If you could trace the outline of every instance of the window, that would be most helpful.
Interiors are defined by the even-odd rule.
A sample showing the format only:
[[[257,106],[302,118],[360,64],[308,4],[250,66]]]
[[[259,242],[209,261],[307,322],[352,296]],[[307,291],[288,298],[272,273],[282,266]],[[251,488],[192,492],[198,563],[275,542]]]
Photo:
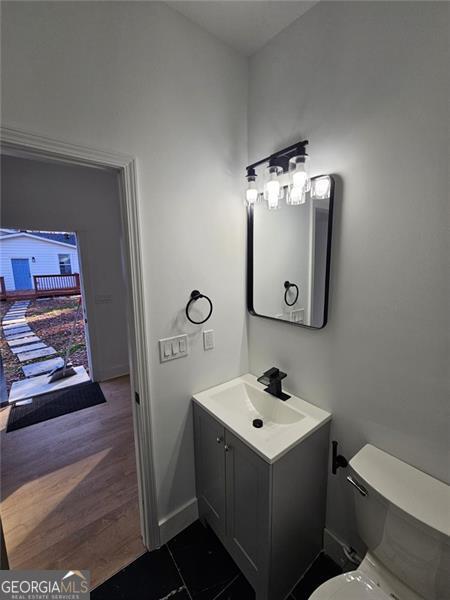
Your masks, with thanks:
[[[68,254],[59,254],[59,260],[60,274],[64,275],[71,274],[72,274],[72,270],[71,266],[70,255]]]

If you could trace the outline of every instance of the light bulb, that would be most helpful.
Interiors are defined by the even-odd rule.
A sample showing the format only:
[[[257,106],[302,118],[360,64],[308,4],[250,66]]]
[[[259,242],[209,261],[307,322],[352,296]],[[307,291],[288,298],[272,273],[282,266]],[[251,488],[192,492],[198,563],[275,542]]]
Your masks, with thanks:
[[[246,177],[248,183],[246,191],[246,203],[247,207],[251,206],[251,205],[255,204],[258,198],[258,191],[256,183],[256,175],[255,171],[253,167],[247,167],[247,173]]]
[[[264,197],[268,204],[268,209],[274,209],[278,208],[281,197],[281,185],[279,180],[279,176],[283,173],[283,169],[279,166],[270,166],[266,168],[265,172]]]
[[[269,208],[273,209],[278,207],[279,198],[280,194],[280,183],[276,181],[269,181],[266,186],[267,194],[267,199]]]
[[[293,174],[293,187],[302,188],[306,186],[307,180],[307,176],[306,172],[302,171],[298,171]]]
[[[311,193],[311,197],[317,199],[321,199],[328,198],[330,194],[331,181],[329,176],[323,176],[325,177],[320,177],[313,180],[312,185]]]
[[[304,185],[302,186],[293,186],[289,189],[287,199],[287,203],[291,205],[300,205],[306,203],[306,189]]]
[[[254,187],[250,187],[250,184],[246,191],[246,200],[247,206],[249,206],[255,204],[257,200],[258,196],[258,190]]]

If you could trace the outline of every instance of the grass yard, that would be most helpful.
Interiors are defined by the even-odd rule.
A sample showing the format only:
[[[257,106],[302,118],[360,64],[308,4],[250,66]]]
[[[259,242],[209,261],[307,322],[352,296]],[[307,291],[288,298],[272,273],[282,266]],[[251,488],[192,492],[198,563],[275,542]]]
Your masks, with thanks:
[[[56,350],[58,354],[53,356],[24,363],[29,364],[50,358],[58,355],[64,358],[66,347],[69,342],[72,326],[79,300],[79,296],[67,297],[45,298],[32,300],[26,314],[27,321],[34,334],[40,337],[42,341]],[[75,366],[83,365],[88,371],[88,365],[84,332],[84,327],[82,310],[80,309],[76,324],[75,332],[70,352],[70,359]],[[9,392],[12,383],[24,378],[20,362],[10,350],[2,333],[1,344],[1,351],[7,387]],[[5,314],[13,303],[2,301],[0,305],[0,318]]]

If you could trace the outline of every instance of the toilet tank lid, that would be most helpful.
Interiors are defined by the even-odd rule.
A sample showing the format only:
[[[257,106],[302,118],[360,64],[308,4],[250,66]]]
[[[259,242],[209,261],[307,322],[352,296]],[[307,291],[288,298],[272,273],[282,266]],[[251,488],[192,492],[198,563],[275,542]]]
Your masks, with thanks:
[[[373,446],[367,443],[350,461],[350,465],[355,472],[388,501],[421,522],[445,535],[450,535],[450,486]]]

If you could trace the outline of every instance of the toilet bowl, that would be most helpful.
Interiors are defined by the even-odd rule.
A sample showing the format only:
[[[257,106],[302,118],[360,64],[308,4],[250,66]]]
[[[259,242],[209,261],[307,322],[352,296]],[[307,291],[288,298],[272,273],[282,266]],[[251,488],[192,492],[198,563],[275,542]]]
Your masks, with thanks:
[[[366,445],[349,461],[353,474],[347,478],[353,486],[358,531],[368,550],[358,569],[335,577],[324,583],[310,596],[310,600],[450,600],[450,486],[424,473],[371,445]]]
[[[331,579],[323,584],[310,596],[310,600],[386,600],[392,600],[392,596],[387,596],[386,593],[377,588],[376,584],[371,580],[360,570],[356,570],[338,576]]]
[[[384,569],[382,565],[377,564],[373,557],[368,553],[357,570],[351,571],[330,579],[319,587],[308,600],[425,600]]]

